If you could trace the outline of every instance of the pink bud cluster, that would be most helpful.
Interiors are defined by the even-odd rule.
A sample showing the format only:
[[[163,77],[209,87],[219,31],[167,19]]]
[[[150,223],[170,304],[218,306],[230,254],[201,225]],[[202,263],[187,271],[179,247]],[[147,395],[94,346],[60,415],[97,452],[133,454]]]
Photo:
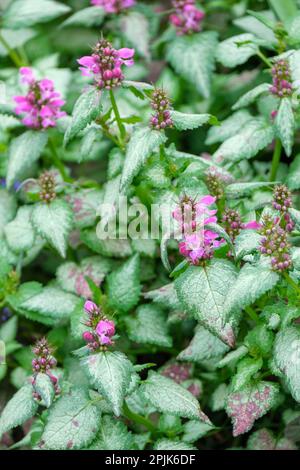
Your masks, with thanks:
[[[94,302],[90,301],[86,301],[84,307],[85,312],[88,314],[88,320],[84,323],[90,329],[83,333],[83,339],[87,344],[90,351],[103,351],[107,349],[107,346],[111,346],[113,343],[112,337],[115,335],[115,326],[114,322],[106,318],[103,314],[101,310]]]
[[[135,0],[91,0],[91,4],[95,6],[99,6],[104,8],[103,9],[108,13],[121,13],[122,11],[127,9],[135,5]]]
[[[273,196],[274,198],[273,203],[273,207],[280,212],[281,216],[281,220],[280,222],[282,227],[288,232],[292,232],[295,228],[295,224],[292,219],[288,211],[292,206],[292,200],[291,193],[288,188],[284,185],[277,185],[274,189]]]
[[[217,210],[210,210],[209,206],[216,202],[216,198],[210,195],[202,197],[198,202],[186,196],[183,197],[178,207],[173,212],[173,218],[179,222],[183,239],[179,244],[179,252],[188,259],[192,264],[197,265],[201,264],[213,257],[214,251],[217,248],[224,242],[218,239],[220,235],[204,227],[208,224],[217,222],[216,214]]]
[[[38,81],[34,77],[32,70],[26,67],[20,68],[21,79],[22,83],[26,84],[30,87],[26,96],[15,96],[14,99],[17,105],[15,109],[16,114],[20,115],[25,114],[25,116],[22,121],[25,126],[35,129],[45,129],[55,127],[57,119],[59,119],[67,114],[60,109],[65,103],[61,98],[61,94],[55,91],[53,82],[46,78]]]
[[[57,360],[53,357],[52,352],[53,352],[48,343],[45,337],[40,340],[38,340],[33,348],[33,352],[35,356],[33,360],[32,359],[33,376],[31,381],[33,386],[33,397],[39,401],[41,400],[40,395],[35,391],[35,387],[36,375],[39,373],[43,373],[47,374],[51,381],[53,385],[56,396],[60,393],[60,389],[58,385],[58,381],[56,377],[52,374],[51,369],[57,366]]]
[[[161,89],[157,89],[153,91],[151,99],[151,106],[155,113],[151,118],[150,121],[151,126],[155,129],[158,130],[164,129],[173,126],[173,122],[171,118],[170,109],[170,102],[168,98],[166,93]]]
[[[293,90],[291,75],[289,65],[286,59],[281,59],[274,63],[271,71],[273,80],[273,84],[270,88],[270,92],[275,95],[276,95],[280,98],[288,97],[292,94]]]
[[[40,199],[41,200],[47,203],[51,203],[56,197],[56,195],[55,186],[56,186],[54,177],[52,173],[48,172],[44,172],[39,178],[38,182],[40,187],[40,191],[39,195]]]
[[[276,271],[282,272],[292,267],[292,262],[290,254],[290,245],[288,241],[288,235],[287,231],[280,226],[278,218],[273,219],[269,216],[265,216],[262,228],[260,232],[263,236],[261,241],[260,250],[262,254],[271,257],[271,261],[272,269]]]
[[[118,50],[113,48],[113,47],[106,39],[101,39],[94,48],[91,56],[85,56],[79,59],[78,62],[81,66],[82,75],[85,76],[93,77],[95,81],[95,85],[100,89],[106,89],[110,90],[113,88],[120,86],[124,78],[123,72],[121,67],[124,65],[128,67],[132,66],[134,63],[133,57],[135,52],[134,49],[124,48]]]
[[[171,23],[177,30],[177,34],[180,35],[190,34],[194,32],[199,32],[201,29],[201,24],[203,19],[205,15],[204,12],[198,9],[195,4],[195,0],[173,0],[172,3],[175,13],[171,14],[169,19]]]
[[[224,227],[226,231],[230,237],[233,242],[239,234],[243,229],[252,229],[257,230],[262,226],[254,220],[247,223],[243,223],[240,215],[238,211],[234,209],[226,208],[223,213],[222,220]]]

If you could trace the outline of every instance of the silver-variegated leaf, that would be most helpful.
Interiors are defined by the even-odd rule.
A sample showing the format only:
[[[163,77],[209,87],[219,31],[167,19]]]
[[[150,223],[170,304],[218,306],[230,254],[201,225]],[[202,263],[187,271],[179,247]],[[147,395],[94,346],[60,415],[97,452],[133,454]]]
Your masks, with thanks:
[[[281,371],[285,378],[286,383],[289,389],[291,394],[296,401],[300,403],[300,329],[296,326],[290,326],[283,329],[277,333],[274,346],[274,360],[277,367]]]
[[[7,224],[4,231],[8,245],[10,249],[17,253],[24,253],[28,251],[33,245],[35,240],[35,232],[31,222],[32,206],[24,206],[20,207],[14,220]]]
[[[293,144],[294,139],[295,123],[295,119],[291,101],[292,99],[286,98],[281,99],[279,108],[275,119],[275,123],[276,133],[281,141],[287,156],[291,155]]]
[[[30,384],[26,383],[16,392],[7,404],[1,414],[0,421],[0,437],[4,433],[22,424],[33,416],[37,410],[38,406],[37,402],[33,399],[33,390]]]

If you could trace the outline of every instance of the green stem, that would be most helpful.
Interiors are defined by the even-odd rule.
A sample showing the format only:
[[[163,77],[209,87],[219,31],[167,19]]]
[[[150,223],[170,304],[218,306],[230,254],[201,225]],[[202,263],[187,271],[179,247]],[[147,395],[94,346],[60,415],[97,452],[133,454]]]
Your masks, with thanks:
[[[117,123],[120,134],[120,136],[123,143],[126,137],[126,130],[122,121],[114,94],[112,90],[110,90],[110,98],[116,121]]]
[[[270,181],[275,181],[276,179],[278,169],[281,157],[281,153],[282,147],[281,141],[278,139],[276,139],[275,144],[274,152],[273,154],[271,170],[270,177]]]
[[[260,323],[260,319],[256,312],[255,313],[254,309],[248,306],[244,308],[245,311],[254,322],[258,324]]]
[[[67,175],[66,170],[64,165],[59,158],[55,145],[52,139],[49,136],[49,146],[51,151],[53,164],[55,165],[55,166],[59,171],[64,181],[70,183],[74,181]]]
[[[144,426],[146,429],[152,433],[157,433],[157,430],[154,424],[148,419],[142,416],[131,411],[127,405],[125,401],[124,403],[123,408],[123,415],[130,420],[134,421],[135,422],[140,425]]]
[[[269,60],[261,51],[262,50],[258,50],[257,53],[257,54],[261,59],[267,66],[268,68],[272,68],[272,64]]]
[[[283,272],[283,275],[288,284],[296,291],[299,296],[300,294],[300,287],[290,276],[287,272]]]
[[[0,32],[0,42],[4,47],[7,51],[11,59],[17,68],[19,68],[23,66],[22,60],[21,60],[19,56],[10,46],[4,38],[2,34]]]

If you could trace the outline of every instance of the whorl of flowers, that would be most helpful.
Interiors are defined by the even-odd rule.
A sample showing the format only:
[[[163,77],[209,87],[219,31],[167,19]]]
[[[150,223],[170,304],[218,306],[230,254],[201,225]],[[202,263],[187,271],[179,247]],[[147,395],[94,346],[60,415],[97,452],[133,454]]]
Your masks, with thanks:
[[[274,63],[271,72],[272,74],[273,84],[270,88],[270,92],[275,95],[276,95],[280,98],[288,97],[292,94],[293,90],[290,68],[288,63],[286,59],[281,59]]]
[[[53,201],[56,197],[55,187],[56,185],[54,177],[52,173],[48,172],[44,172],[39,178],[38,182],[40,187],[40,191],[39,196],[41,200],[47,203],[49,203]]]
[[[216,198],[210,195],[202,197],[198,202],[186,196],[183,197],[178,207],[173,212],[173,218],[179,222],[181,231],[184,239],[179,244],[179,251],[184,256],[194,265],[198,265],[213,257],[214,251],[217,248],[223,243],[223,240],[218,240],[219,236],[218,234],[204,227],[211,223],[217,223],[217,218],[215,215],[217,211],[209,209],[209,206],[215,203]]]
[[[135,5],[135,0],[91,0],[91,4],[95,6],[99,6],[104,8],[103,9],[108,13],[119,13]]]
[[[91,56],[85,56],[79,59],[78,62],[81,66],[82,75],[85,76],[93,77],[95,82],[95,86],[101,89],[106,89],[110,90],[113,88],[120,86],[124,78],[122,67],[124,65],[128,67],[132,66],[134,63],[133,57],[135,52],[134,49],[124,48],[118,50],[113,48],[113,47],[106,39],[101,39],[94,48]]]
[[[226,208],[222,217],[222,221],[225,229],[233,242],[239,234],[243,229],[252,229],[257,230],[262,226],[254,220],[247,223],[243,223],[240,215],[238,211],[234,209]]]
[[[107,346],[111,346],[113,343],[112,337],[115,335],[115,325],[113,321],[107,319],[99,307],[93,302],[89,300],[85,302],[84,309],[88,316],[88,320],[84,323],[90,329],[83,333],[83,339],[87,344],[88,349],[93,352],[100,351],[105,351],[107,348]]]
[[[33,348],[34,358],[32,361],[33,375],[32,380],[33,390],[34,388],[33,394],[34,398],[40,401],[41,399],[40,395],[34,389],[37,373],[43,373],[48,375],[53,385],[56,395],[60,394],[60,389],[58,385],[58,381],[56,377],[52,373],[51,369],[56,367],[57,363],[56,359],[52,355],[53,351],[47,341],[45,337],[40,340],[38,340]]]
[[[267,214],[264,218],[262,228],[260,232],[263,236],[261,243],[260,250],[262,254],[271,257],[271,263],[274,270],[282,272],[291,268],[292,266],[292,260],[290,254],[290,250],[291,246],[288,240],[289,233],[292,232],[295,226],[288,211],[292,206],[292,200],[290,190],[284,185],[277,185],[274,189],[273,195],[274,197],[272,207],[279,212],[279,216],[273,217]]]
[[[28,93],[24,96],[15,96],[14,99],[17,105],[15,109],[16,114],[26,116],[21,120],[25,126],[35,129],[45,129],[55,127],[57,119],[63,117],[66,113],[60,110],[65,103],[61,98],[61,94],[54,90],[54,85],[52,81],[46,78],[40,80],[36,80],[31,69],[26,67],[20,68],[21,82],[29,86]]]
[[[176,12],[170,15],[170,21],[176,28],[178,35],[182,35],[189,34],[195,32],[199,32],[201,29],[201,24],[203,19],[205,15],[204,12],[198,9],[195,4],[195,0],[173,0],[172,5]]]
[[[171,118],[170,109],[170,102],[168,98],[166,93],[161,89],[155,89],[152,94],[151,99],[151,106],[155,113],[151,118],[150,121],[151,126],[155,129],[158,130],[164,129],[173,126],[173,122]]]

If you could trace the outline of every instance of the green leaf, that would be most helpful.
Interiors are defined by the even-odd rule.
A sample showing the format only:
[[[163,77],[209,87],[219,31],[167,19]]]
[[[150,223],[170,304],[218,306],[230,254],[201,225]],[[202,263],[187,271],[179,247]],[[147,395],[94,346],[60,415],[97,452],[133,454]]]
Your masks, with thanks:
[[[50,21],[69,12],[71,9],[67,5],[50,0],[14,0],[6,10],[3,16],[3,23],[6,28],[18,29],[24,27],[31,26],[36,24]]]
[[[103,240],[98,238],[95,229],[86,230],[81,233],[81,238],[84,243],[93,251],[103,256],[119,258],[125,258],[132,255],[132,248],[129,240],[117,239],[107,239]]]
[[[235,333],[236,319],[232,317],[226,321],[224,313],[224,305],[230,289],[235,283],[236,279],[236,271],[234,265],[228,261],[215,259],[208,265],[204,267],[198,266],[191,266],[175,280],[175,287],[180,301],[188,312],[194,315],[196,319],[202,323],[204,327],[210,331],[231,347],[233,347],[235,342]]]
[[[101,414],[100,410],[89,398],[86,392],[81,389],[76,389],[63,396],[51,407],[45,428],[41,440],[43,444],[43,448],[54,450],[80,449],[90,444],[95,437],[100,425]]]
[[[96,440],[92,444],[89,448],[89,450],[130,450],[134,448],[133,434],[129,432],[127,428],[123,422],[118,421],[110,416],[106,415],[101,421],[99,432]]]
[[[22,29],[18,29],[17,35],[15,30],[11,29],[1,29],[1,34],[4,39],[10,46],[13,49],[23,46],[28,41],[34,37],[37,33],[35,30],[27,28]],[[4,57],[8,55],[7,49],[0,43],[0,57]],[[12,116],[5,116],[13,119],[8,120],[12,125],[16,124],[16,119]]]
[[[232,68],[245,63],[248,59],[256,54],[258,50],[257,39],[253,34],[246,33],[233,36],[223,41],[218,45],[216,54],[216,58],[223,66]]]
[[[188,443],[192,443],[197,441],[206,435],[211,431],[217,428],[214,426],[208,423],[203,422],[196,420],[191,420],[184,423],[183,428],[183,434],[182,438],[184,442]]]
[[[282,98],[280,104],[275,120],[275,124],[276,132],[281,141],[287,155],[287,156],[291,156],[294,139],[295,122],[294,113],[292,107],[291,100],[287,98]]]
[[[109,305],[118,311],[127,312],[138,303],[141,292],[141,287],[139,278],[140,270],[140,263],[139,256],[135,254],[119,268],[110,274],[107,279],[107,292]]]
[[[224,383],[222,383],[215,389],[211,397],[210,404],[211,409],[215,412],[218,411],[223,410],[225,407],[226,401],[228,394],[228,386]]]
[[[279,19],[283,22],[286,29],[288,31],[291,23],[293,19],[297,16],[298,12],[298,10],[296,4],[294,0],[286,0],[283,4],[281,0],[269,0],[269,3]]]
[[[49,204],[41,203],[35,205],[33,209],[31,221],[38,234],[47,241],[50,245],[56,249],[63,258],[66,256],[67,245],[68,237],[73,225],[73,214],[70,205],[62,200],[56,199]]]
[[[9,401],[6,405],[4,409],[1,414],[0,421],[0,437],[4,433],[22,424],[27,420],[33,416],[37,410],[38,406],[37,402],[34,399],[32,394],[33,390],[31,384],[24,384],[18,391]]]
[[[18,321],[17,316],[13,316],[3,324],[2,325],[0,329],[0,340],[5,342],[6,343],[12,342],[16,338]]]
[[[251,195],[252,192],[259,189],[271,189],[272,185],[276,184],[277,183],[269,182],[245,182],[243,183],[233,183],[226,186],[225,191],[226,197],[230,199],[236,199]]]
[[[164,438],[156,441],[154,445],[154,450],[156,451],[185,450],[191,451],[192,450],[196,450],[196,448],[187,443],[179,441],[180,440],[175,440]]]
[[[211,145],[215,143],[222,142],[235,135],[243,126],[254,117],[246,110],[241,110],[234,113],[226,119],[218,126],[214,126],[209,129],[205,143],[207,145]]]
[[[205,328],[199,325],[196,330],[193,338],[187,347],[178,355],[177,359],[189,362],[201,363],[207,360],[218,358],[228,351],[229,347],[222,341]]]
[[[277,405],[279,397],[279,389],[278,385],[270,382],[262,381],[258,383],[249,384],[237,392],[233,392],[228,395],[226,406],[226,411],[229,417],[231,417],[233,425],[233,436],[236,437],[249,431],[252,427],[255,421],[267,413],[272,408]]]
[[[131,184],[134,177],[138,174],[140,170],[152,153],[156,151],[161,144],[165,143],[167,138],[163,132],[158,131],[147,128],[139,128],[134,131],[127,148],[126,156],[122,174],[120,190],[122,193],[126,193],[130,184]]]
[[[248,349],[246,346],[242,345],[236,349],[226,354],[224,358],[220,360],[217,366],[219,368],[221,368],[236,362],[239,359],[243,357],[248,353]]]
[[[173,123],[176,129],[181,131],[186,130],[192,130],[202,126],[202,125],[207,123],[215,125],[219,124],[218,123],[218,119],[213,116],[209,114],[187,114],[172,110],[170,112]]]
[[[296,401],[300,403],[300,330],[295,326],[289,326],[277,333],[274,348],[274,356],[275,364],[285,377],[285,380],[291,394]]]
[[[293,160],[289,168],[289,170],[286,183],[287,183],[287,185],[291,190],[295,190],[300,189],[300,154],[298,154]]]
[[[227,161],[237,162],[244,159],[249,159],[253,157],[261,150],[267,147],[274,139],[275,135],[273,126],[262,117],[258,117],[250,121],[235,135],[224,142],[213,155],[213,158],[218,161],[229,160]]]
[[[237,371],[235,375],[232,380],[232,391],[236,392],[237,391],[242,388],[249,383],[250,379],[262,368],[263,362],[262,358],[254,358],[246,357],[239,362],[237,366]]]
[[[170,43],[167,50],[167,59],[178,74],[180,75],[194,86],[200,94],[206,98],[210,97],[211,85],[211,79],[214,68],[214,62],[215,52],[217,45],[217,33],[210,31],[205,33],[177,37],[172,41]]]
[[[249,351],[251,355],[256,356],[268,357],[271,353],[273,345],[274,339],[274,333],[268,329],[268,326],[262,323],[256,326],[251,330],[250,330],[245,338],[244,342]]]
[[[99,7],[93,6],[91,7],[84,8],[76,12],[68,18],[61,24],[61,28],[72,26],[84,26],[86,27],[99,26],[102,24],[105,17],[105,12],[103,8]]]
[[[150,371],[147,380],[141,385],[142,391],[146,398],[158,411],[187,418],[200,420],[210,424],[210,421],[206,415],[201,411],[200,406],[196,398],[186,389],[172,380],[161,375],[153,371]]]
[[[164,307],[171,309],[180,310],[182,307],[178,298],[177,293],[175,289],[174,283],[170,283],[159,288],[145,293],[143,295],[145,299],[148,299]]]
[[[42,404],[46,407],[49,408],[51,405],[53,401],[55,395],[54,390],[54,388],[50,378],[47,374],[43,373],[38,373],[35,378],[35,380],[33,386],[34,390],[40,395]]]
[[[9,151],[9,158],[7,172],[7,187],[11,188],[13,184],[17,179],[22,178],[24,174],[30,170],[32,166],[39,158],[47,143],[48,137],[47,133],[44,131],[30,131],[25,132],[18,137],[12,140]]]
[[[14,195],[9,193],[7,190],[0,188],[0,236],[2,233],[2,231],[7,223],[9,223],[15,216],[17,207],[17,203]]]
[[[249,15],[240,18],[234,19],[233,23],[240,28],[245,31],[251,33],[260,38],[266,41],[268,45],[273,45],[277,44],[277,40],[273,32],[273,29],[276,25],[276,20],[275,16],[271,10],[265,10],[260,12],[248,10]]]
[[[112,407],[116,416],[120,416],[123,402],[129,387],[132,375],[134,371],[132,364],[122,352],[112,352],[108,351],[88,356],[82,360],[82,364],[86,369],[88,375],[91,382],[106,399]]]
[[[235,250],[237,259],[241,259],[245,256],[254,252],[257,252],[259,248],[262,237],[257,231],[248,229],[246,230],[242,230],[240,234],[236,237],[234,245],[235,245]]]
[[[290,440],[286,438],[276,439],[271,431],[267,429],[263,428],[251,434],[247,444],[247,449],[252,450],[265,450],[269,451],[280,450],[297,450],[297,446]]]
[[[240,98],[239,99],[232,108],[233,110],[237,110],[243,107],[245,107],[253,103],[260,95],[264,93],[269,92],[270,87],[270,83],[263,83],[248,92]]]
[[[32,206],[24,206],[19,208],[15,219],[5,226],[4,232],[7,240],[7,243],[11,250],[17,253],[23,253],[27,251],[31,248],[34,243],[35,239],[35,232],[32,226],[31,222]]]
[[[263,259],[255,264],[245,264],[240,271],[235,283],[231,287],[227,294],[227,298],[224,305],[223,314],[228,315],[233,312],[241,310],[249,305],[253,303],[268,291],[272,289],[279,281],[280,277],[276,272],[272,271],[267,259]]]
[[[103,190],[94,189],[88,188],[90,189],[83,189],[79,191],[67,195],[66,200],[70,205],[73,211],[74,221],[76,228],[86,228],[94,225],[96,221],[97,215],[97,211],[99,207],[103,200]]]
[[[168,331],[168,326],[166,322],[166,316],[162,310],[158,306],[149,304],[148,304],[138,306],[136,317],[127,317],[125,321],[128,328],[128,332],[130,340],[139,343],[151,344],[166,347],[172,347],[172,339]]]
[[[32,295],[28,294],[28,298],[20,304],[20,308],[29,311],[35,312],[43,316],[51,318],[55,320],[61,320],[68,319],[74,311],[79,300],[75,295],[66,292],[56,287],[48,286],[37,292],[32,289]]]
[[[99,91],[95,87],[91,87],[89,90],[81,94],[74,106],[72,115],[72,119],[69,125],[65,134],[64,141],[65,146],[82,131],[90,124],[95,120],[100,113],[102,108],[100,103],[101,95]]]
[[[140,55],[148,59],[150,58],[150,53],[149,48],[150,38],[149,23],[147,18],[141,13],[136,11],[132,11],[125,15],[120,18],[119,26],[120,30],[123,34],[128,43],[133,46]]]

